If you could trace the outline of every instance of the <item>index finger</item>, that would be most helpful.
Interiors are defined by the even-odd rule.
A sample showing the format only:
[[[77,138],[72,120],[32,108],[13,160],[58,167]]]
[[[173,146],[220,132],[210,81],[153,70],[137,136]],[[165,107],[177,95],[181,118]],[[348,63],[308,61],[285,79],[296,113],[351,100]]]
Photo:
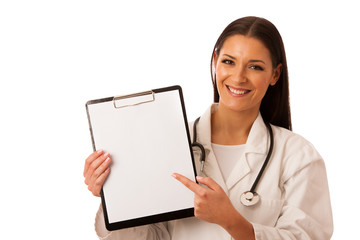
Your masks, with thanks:
[[[182,175],[177,173],[173,173],[172,175],[175,179],[179,181],[195,194],[199,194],[202,190],[202,187],[193,181]]]
[[[98,158],[98,156],[100,156],[103,151],[101,150],[103,149],[98,149],[100,150],[95,151],[91,154],[88,157],[85,161],[84,171],[83,173],[84,177],[86,176],[86,172],[87,172],[90,165],[94,160]]]

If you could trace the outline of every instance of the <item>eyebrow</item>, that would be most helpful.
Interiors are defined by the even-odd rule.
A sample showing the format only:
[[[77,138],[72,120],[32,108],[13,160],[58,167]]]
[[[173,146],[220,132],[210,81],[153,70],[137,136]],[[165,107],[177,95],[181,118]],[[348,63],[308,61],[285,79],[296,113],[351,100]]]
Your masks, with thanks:
[[[265,62],[261,60],[249,60],[249,62],[263,62],[261,63],[265,64]]]
[[[236,59],[236,58],[228,54],[223,54],[226,56],[234,60]]]
[[[252,59],[254,60],[250,60],[248,61],[252,63],[256,62],[260,62],[264,64],[266,63],[262,60]],[[234,60],[236,60],[236,58],[228,54],[223,54],[226,56]]]

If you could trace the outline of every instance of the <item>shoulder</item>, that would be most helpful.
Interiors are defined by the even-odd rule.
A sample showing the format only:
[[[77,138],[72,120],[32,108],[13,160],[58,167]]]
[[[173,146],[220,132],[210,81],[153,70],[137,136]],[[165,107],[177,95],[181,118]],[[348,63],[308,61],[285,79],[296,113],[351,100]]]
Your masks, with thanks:
[[[285,147],[289,150],[293,149],[294,151],[297,150],[304,149],[311,150],[315,150],[315,149],[312,143],[299,134],[293,132],[287,129],[280,127],[272,125],[272,127],[274,134],[274,138]]]
[[[312,143],[300,135],[284,128],[275,126],[272,126],[274,134],[274,151],[278,151],[278,155],[281,159],[284,176],[283,174],[283,181],[285,181],[298,172],[312,165],[323,162],[322,158]]]

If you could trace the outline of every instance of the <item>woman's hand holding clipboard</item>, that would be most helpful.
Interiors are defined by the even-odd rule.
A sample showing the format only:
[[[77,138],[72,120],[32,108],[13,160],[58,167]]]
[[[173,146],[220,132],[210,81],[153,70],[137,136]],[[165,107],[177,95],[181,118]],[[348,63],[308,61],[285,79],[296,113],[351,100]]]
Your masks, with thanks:
[[[85,183],[88,187],[88,190],[95,196],[100,197],[100,193],[103,185],[110,172],[110,165],[111,161],[110,154],[108,153],[104,153],[102,149],[99,149],[88,156],[88,157],[85,161],[84,172],[83,174],[85,178]]]

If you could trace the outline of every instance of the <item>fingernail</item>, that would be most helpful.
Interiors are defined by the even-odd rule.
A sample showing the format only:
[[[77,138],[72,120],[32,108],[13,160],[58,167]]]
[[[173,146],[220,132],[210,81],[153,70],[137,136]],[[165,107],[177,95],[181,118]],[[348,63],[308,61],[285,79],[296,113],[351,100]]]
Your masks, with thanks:
[[[102,149],[98,149],[100,150],[97,150],[97,152],[99,155],[102,151]]]
[[[105,153],[104,156],[104,157],[108,157],[109,155],[109,153]]]
[[[196,176],[196,179],[201,181],[203,178],[204,177],[198,176]]]
[[[177,177],[175,173],[174,172],[171,176],[175,178]]]
[[[110,160],[109,156],[107,159],[106,157],[105,163],[108,163]]]

